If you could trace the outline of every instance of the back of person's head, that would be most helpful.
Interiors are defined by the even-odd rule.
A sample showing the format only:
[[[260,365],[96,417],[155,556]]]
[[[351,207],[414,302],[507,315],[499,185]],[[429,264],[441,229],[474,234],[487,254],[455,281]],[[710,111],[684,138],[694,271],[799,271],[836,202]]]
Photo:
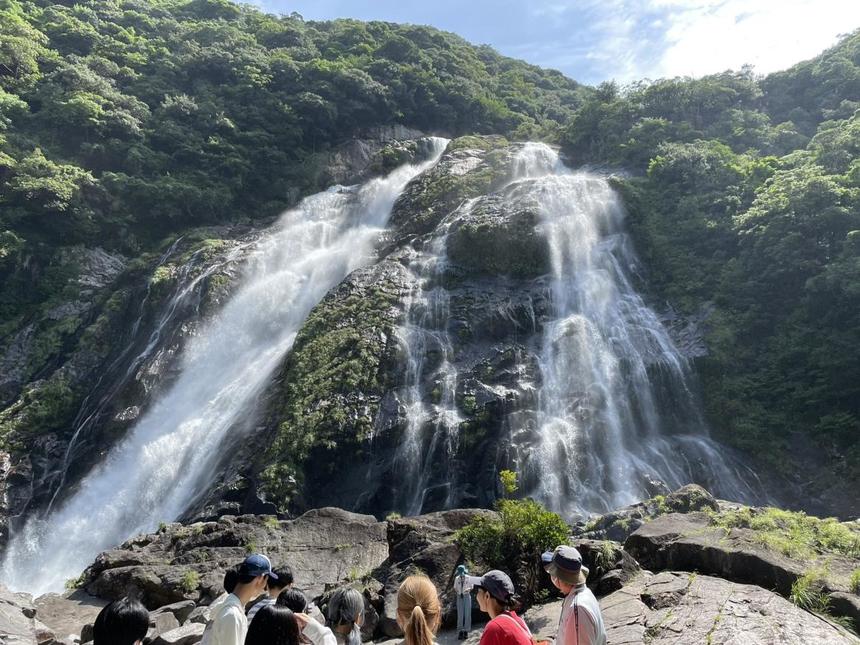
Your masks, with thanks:
[[[270,578],[268,581],[268,587],[271,589],[284,589],[293,584],[294,580],[292,569],[288,565],[283,565],[272,570],[276,577]]]
[[[363,620],[364,610],[364,596],[358,591],[351,588],[341,588],[334,592],[329,601],[327,609],[327,617],[329,626],[333,629],[340,626],[351,625],[351,629],[348,636],[348,645],[360,645],[361,641],[360,624]]]
[[[286,607],[275,605],[266,605],[258,611],[249,625],[244,645],[299,645],[300,633],[298,623],[292,611]]]
[[[244,561],[238,565],[238,584],[243,585],[248,585],[258,579],[263,583],[268,584],[268,580],[278,578],[272,568],[270,559],[262,554],[256,553],[247,556]]]
[[[276,604],[280,606],[284,606],[296,613],[305,613],[307,606],[307,598],[299,589],[289,588],[281,592],[276,600]]]
[[[147,609],[137,600],[125,597],[109,604],[102,609],[96,619],[93,627],[94,645],[131,645],[143,640],[148,631],[150,618]]]
[[[239,578],[239,564],[228,569],[225,573],[223,583],[224,588],[227,593],[232,593],[237,585]]]
[[[406,578],[399,588],[397,596],[397,620],[404,632],[406,645],[433,645],[435,636],[441,622],[441,608],[436,588],[428,577],[420,575],[414,575]]]

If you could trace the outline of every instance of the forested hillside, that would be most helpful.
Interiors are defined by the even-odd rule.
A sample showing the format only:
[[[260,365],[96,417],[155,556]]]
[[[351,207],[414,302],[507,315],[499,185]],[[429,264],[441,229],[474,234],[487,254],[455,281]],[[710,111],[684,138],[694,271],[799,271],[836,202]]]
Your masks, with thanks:
[[[304,22],[300,16],[277,17],[223,0],[44,2],[0,1],[0,8],[0,230],[0,267],[4,278],[0,301],[0,332],[27,312],[27,306],[49,297],[56,284],[33,278],[37,266],[50,263],[51,247],[61,244],[103,244],[135,255],[171,234],[196,225],[269,218],[318,187],[319,159],[315,154],[374,125],[401,123],[432,133],[509,133],[521,138],[555,137],[590,91],[560,74],[503,57],[486,47],[474,47],[455,35],[424,27],[344,20],[328,23]]]

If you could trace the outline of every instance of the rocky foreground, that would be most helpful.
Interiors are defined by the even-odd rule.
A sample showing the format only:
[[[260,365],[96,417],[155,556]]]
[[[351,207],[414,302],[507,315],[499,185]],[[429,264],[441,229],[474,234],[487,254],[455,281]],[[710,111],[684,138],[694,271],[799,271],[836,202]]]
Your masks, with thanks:
[[[570,541],[580,549],[591,571],[589,582],[601,600],[610,643],[757,643],[860,643],[849,627],[860,625],[860,527],[857,522],[837,523],[769,509],[752,509],[714,499],[701,488],[690,486],[575,527]],[[333,508],[322,508],[290,521],[258,515],[224,516],[217,521],[166,525],[154,534],[138,536],[99,557],[64,596],[50,594],[36,599],[0,588],[0,644],[88,643],[93,619],[105,602],[132,592],[152,611],[150,637],[155,644],[190,645],[199,641],[208,616],[206,605],[221,592],[224,570],[254,550],[267,553],[275,563],[288,562],[294,569],[297,586],[323,606],[328,595],[339,586],[352,585],[364,591],[367,608],[365,639],[382,640],[401,637],[394,618],[396,588],[405,575],[419,570],[432,578],[443,598],[446,627],[455,620],[451,582],[454,570],[465,558],[453,538],[455,531],[487,510],[455,510],[383,521]],[[557,599],[530,607],[525,616],[539,639],[553,637],[561,601]],[[793,522],[801,519],[810,532],[804,534]],[[539,585],[549,592],[549,581],[543,578]],[[479,627],[469,640],[479,638]]]

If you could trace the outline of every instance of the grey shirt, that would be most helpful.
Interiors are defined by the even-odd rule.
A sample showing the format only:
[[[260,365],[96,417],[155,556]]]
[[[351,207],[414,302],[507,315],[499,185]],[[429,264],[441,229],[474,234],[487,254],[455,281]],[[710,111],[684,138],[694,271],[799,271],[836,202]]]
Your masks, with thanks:
[[[603,620],[598,601],[589,588],[585,584],[575,586],[564,599],[559,624],[558,634],[555,641],[556,645],[606,645],[606,633]]]

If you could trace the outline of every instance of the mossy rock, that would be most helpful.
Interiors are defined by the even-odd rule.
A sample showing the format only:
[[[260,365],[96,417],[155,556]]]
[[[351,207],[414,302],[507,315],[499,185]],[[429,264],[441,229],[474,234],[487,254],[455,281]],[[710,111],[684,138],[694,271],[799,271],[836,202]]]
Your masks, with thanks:
[[[507,141],[500,137],[481,137],[473,136],[453,140],[436,166],[424,173],[409,185],[394,206],[389,224],[397,240],[402,240],[412,235],[427,233],[432,230],[448,215],[465,201],[485,194],[503,186],[510,174],[511,150],[507,147]]]
[[[371,432],[382,394],[391,384],[397,343],[393,340],[394,328],[402,314],[400,303],[408,285],[406,269],[397,262],[384,261],[376,265],[356,271],[333,290],[313,309],[298,334],[293,348],[277,380],[284,384],[277,393],[272,406],[272,423],[276,428],[274,438],[262,465],[262,487],[268,500],[284,506],[300,492],[305,475],[304,465],[312,451],[347,450],[360,444]]]
[[[535,205],[512,201],[508,194],[498,194],[482,198],[467,212],[452,225],[447,242],[448,255],[452,261],[462,267],[484,274],[528,278],[546,274],[549,270],[548,245],[539,228],[540,218]]]

